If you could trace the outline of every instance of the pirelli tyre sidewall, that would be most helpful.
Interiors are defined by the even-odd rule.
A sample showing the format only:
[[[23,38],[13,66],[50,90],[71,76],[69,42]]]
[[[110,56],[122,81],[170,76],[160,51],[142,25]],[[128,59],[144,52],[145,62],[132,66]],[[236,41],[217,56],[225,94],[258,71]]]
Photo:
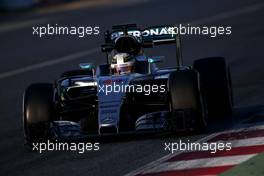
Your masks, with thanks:
[[[179,70],[174,72],[170,74],[168,81],[169,95],[169,107],[171,115],[172,120],[176,120],[176,124],[178,116],[173,113],[179,111],[184,111],[184,118],[185,122],[184,122],[186,126],[182,128],[194,129],[198,133],[206,131],[207,127],[206,106],[205,108],[203,98],[200,93],[199,82],[199,74],[195,70],[189,69],[184,70]]]
[[[193,68],[199,72],[201,79],[201,85],[202,91],[206,100],[208,109],[208,114],[210,119],[221,118],[227,118],[232,117],[233,97],[232,82],[231,78],[230,69],[224,57],[212,57],[208,58],[201,59],[194,61]]]
[[[24,94],[23,101],[23,121],[24,133],[27,144],[31,144],[32,142],[43,141],[47,139],[49,135],[50,122],[51,122],[54,114],[53,103],[53,85],[48,83],[40,83],[36,84],[33,84],[29,86],[26,90]]]

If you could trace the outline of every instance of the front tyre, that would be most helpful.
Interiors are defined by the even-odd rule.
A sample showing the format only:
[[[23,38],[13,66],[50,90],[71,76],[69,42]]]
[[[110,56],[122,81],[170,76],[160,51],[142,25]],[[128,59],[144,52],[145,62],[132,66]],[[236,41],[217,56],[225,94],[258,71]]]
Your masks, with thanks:
[[[81,131],[86,134],[98,134],[98,112],[97,114],[96,110],[91,110],[88,114],[88,116],[86,117],[84,117],[80,119],[80,123]]]
[[[180,70],[174,72],[170,74],[168,85],[169,91],[169,105],[171,116],[171,121],[168,123],[175,127],[171,128],[178,129],[182,129],[184,130],[189,129],[193,129],[198,133],[206,131],[207,127],[206,119],[206,110],[204,104],[203,98],[200,93],[199,82],[199,75],[196,71],[192,70]]]
[[[24,132],[25,138],[27,143],[30,144],[33,142],[46,140],[48,138],[49,134],[50,123],[52,119],[54,114],[53,99],[53,85],[48,83],[39,83],[37,84],[33,84],[29,86],[26,90],[24,94],[23,101],[23,122]]]

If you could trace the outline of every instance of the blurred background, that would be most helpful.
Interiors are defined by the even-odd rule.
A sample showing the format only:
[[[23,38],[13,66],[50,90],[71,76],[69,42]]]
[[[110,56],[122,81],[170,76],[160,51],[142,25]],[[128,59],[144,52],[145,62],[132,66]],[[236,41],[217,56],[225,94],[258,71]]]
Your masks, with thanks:
[[[202,35],[182,36],[184,63],[191,66],[194,59],[215,56],[224,56],[230,64],[234,90],[235,109],[248,108],[254,108],[264,104],[264,55],[263,51],[264,35],[264,2],[260,0],[241,0],[237,1],[223,0],[219,1],[203,0],[88,0],[0,0],[0,121],[0,175],[114,175],[122,175],[163,156],[164,152],[162,147],[164,139],[122,142],[118,142],[111,144],[103,144],[99,152],[90,152],[82,155],[66,152],[49,152],[41,155],[27,151],[23,145],[22,114],[22,99],[25,88],[30,84],[36,82],[53,82],[63,71],[77,68],[80,62],[93,62],[97,64],[105,62],[105,55],[100,52],[100,46],[104,40],[103,34],[106,29],[110,29],[113,24],[136,23],[142,28],[153,25],[172,24],[189,24],[197,26],[232,26],[232,35],[225,35],[214,38]],[[32,35],[33,31],[32,27],[39,26],[46,26],[47,24],[65,26],[100,26],[100,34],[83,37],[65,35],[40,37]],[[146,52],[150,55],[165,55],[163,66],[172,66],[175,62],[175,49],[172,45],[168,47],[157,47]],[[187,137],[191,141],[200,138],[200,136]]]
[[[75,1],[73,0],[1,0],[0,3],[0,9],[3,11],[7,11],[22,10],[34,8],[46,5],[52,5],[60,3],[66,3],[64,2]]]

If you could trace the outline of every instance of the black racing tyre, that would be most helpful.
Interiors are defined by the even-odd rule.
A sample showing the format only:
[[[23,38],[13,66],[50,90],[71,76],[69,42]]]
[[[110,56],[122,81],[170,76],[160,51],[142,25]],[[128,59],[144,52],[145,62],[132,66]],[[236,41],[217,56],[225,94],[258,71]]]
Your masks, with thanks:
[[[37,84],[33,84],[29,86],[26,90],[24,94],[23,101],[23,122],[24,132],[25,138],[27,143],[30,144],[33,142],[39,141],[43,141],[47,139],[49,134],[50,123],[52,119],[54,114],[53,99],[53,86],[52,84],[44,83],[39,83]]]
[[[67,71],[62,73],[60,77],[62,78],[65,77],[69,77],[82,75],[93,76],[93,72],[92,70],[82,69],[76,69],[78,70],[73,70]]]
[[[130,106],[126,105],[123,104],[120,110],[119,128],[120,133],[121,132],[125,132],[134,131],[135,129],[135,123],[136,119],[134,119],[131,113],[130,112],[130,111],[134,111],[135,109]]]
[[[168,83],[170,102],[169,107],[170,105],[170,111],[172,114],[172,118],[174,118],[172,113],[183,110],[184,112],[185,123],[187,122],[192,126],[188,126],[199,132],[203,132],[206,131],[207,126],[206,109],[203,102],[204,102],[202,97],[200,93],[199,82],[199,77],[197,72],[193,70],[181,70],[171,73],[169,78]]]
[[[98,134],[98,116],[96,112],[95,111],[91,111],[87,117],[85,117],[81,118],[80,123],[81,130],[83,133],[92,134]]]
[[[223,57],[213,57],[209,58],[200,59],[195,61],[194,62],[193,68],[199,72],[201,79],[201,83],[202,91],[204,95],[207,105],[208,111],[208,115],[210,119],[217,118],[225,118],[232,117],[233,98],[232,85],[231,77],[230,72],[228,65]]]

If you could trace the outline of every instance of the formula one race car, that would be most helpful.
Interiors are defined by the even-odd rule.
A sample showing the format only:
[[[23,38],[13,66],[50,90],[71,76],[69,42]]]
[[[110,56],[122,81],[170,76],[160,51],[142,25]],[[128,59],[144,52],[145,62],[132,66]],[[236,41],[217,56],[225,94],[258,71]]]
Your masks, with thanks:
[[[116,134],[128,132],[159,131],[170,131],[185,130],[202,131],[207,128],[207,121],[211,118],[222,117],[230,117],[232,112],[232,87],[229,68],[224,58],[220,57],[212,57],[195,60],[193,66],[184,66],[181,53],[180,36],[175,33],[172,26],[166,26],[150,27],[143,30],[138,29],[135,24],[113,26],[112,31],[105,32],[105,44],[101,46],[103,52],[105,52],[107,57],[107,63],[96,67],[90,63],[86,63],[80,64],[80,69],[64,72],[55,82],[55,84],[43,83],[38,83],[30,85],[25,91],[23,101],[23,122],[26,141],[30,143],[36,141],[48,139],[55,124],[70,122],[79,124],[81,133],[87,135],[93,135]],[[163,57],[149,57],[144,54],[144,48],[151,48],[163,44],[175,44],[177,53],[177,65],[173,67],[162,68],[162,69],[157,68],[156,63],[161,61]]]

